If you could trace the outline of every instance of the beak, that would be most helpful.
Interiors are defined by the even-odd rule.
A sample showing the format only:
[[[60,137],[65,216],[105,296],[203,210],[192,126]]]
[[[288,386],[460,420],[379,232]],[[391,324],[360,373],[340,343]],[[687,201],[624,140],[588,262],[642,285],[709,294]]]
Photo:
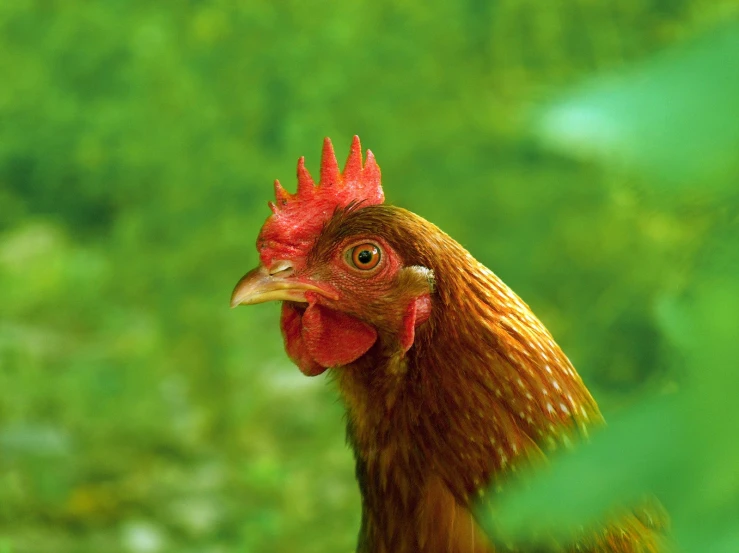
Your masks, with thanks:
[[[236,285],[232,293],[230,304],[232,308],[241,305],[247,305],[273,301],[282,301],[307,302],[305,295],[309,290],[331,298],[336,299],[334,295],[319,287],[317,285],[291,278],[293,268],[285,262],[279,262],[269,269],[262,266],[255,268],[242,277]]]

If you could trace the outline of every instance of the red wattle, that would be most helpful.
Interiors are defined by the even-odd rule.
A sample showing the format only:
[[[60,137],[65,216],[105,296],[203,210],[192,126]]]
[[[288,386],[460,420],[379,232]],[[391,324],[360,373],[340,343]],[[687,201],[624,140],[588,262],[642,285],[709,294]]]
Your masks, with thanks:
[[[331,367],[347,365],[365,354],[377,340],[377,333],[373,327],[351,316],[315,303],[310,303],[303,313],[295,305],[285,302],[283,304],[281,324],[287,353],[305,375],[316,376]]]
[[[313,360],[323,367],[333,367],[346,365],[356,360],[370,349],[377,339],[377,333],[373,327],[355,318],[338,311],[315,304],[309,306],[303,317],[302,338]]]
[[[303,314],[295,305],[288,302],[282,302],[281,326],[285,349],[290,358],[306,376],[316,376],[325,371],[327,367],[323,367],[313,360],[304,343],[301,335],[302,325],[301,321]]]

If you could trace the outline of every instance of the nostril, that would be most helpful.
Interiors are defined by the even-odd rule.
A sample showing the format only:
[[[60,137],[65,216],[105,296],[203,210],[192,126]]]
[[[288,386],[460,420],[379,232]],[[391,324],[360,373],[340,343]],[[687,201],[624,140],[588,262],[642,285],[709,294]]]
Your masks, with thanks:
[[[279,274],[281,276],[287,276],[293,269],[292,264],[288,261],[275,261],[270,267],[268,271],[270,276],[274,276]]]

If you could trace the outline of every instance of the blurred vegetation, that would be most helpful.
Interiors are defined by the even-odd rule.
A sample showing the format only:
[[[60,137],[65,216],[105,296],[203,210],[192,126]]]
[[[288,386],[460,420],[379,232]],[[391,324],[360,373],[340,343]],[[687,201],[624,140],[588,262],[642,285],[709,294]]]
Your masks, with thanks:
[[[437,223],[492,268],[534,308],[575,363],[613,424],[591,448],[555,467],[538,487],[557,499],[564,522],[603,509],[616,494],[657,491],[673,513],[676,535],[687,551],[737,552],[737,419],[727,407],[737,393],[737,154],[737,29],[716,24],[737,17],[736,2],[635,0],[615,2],[502,0],[491,2],[228,3],[21,1],[0,3],[0,261],[0,552],[350,551],[355,541],[360,512],[350,452],[344,446],[342,408],[325,378],[305,379],[285,358],[274,304],[230,312],[227,299],[236,280],[256,263],[255,237],[266,215],[274,177],[290,183],[299,154],[316,171],[322,137],[331,135],[341,157],[355,132],[380,160],[387,198]],[[502,530],[512,534],[543,507],[545,498],[514,494]]]
[[[644,493],[656,493],[670,511],[680,551],[739,552],[739,423],[729,407],[739,392],[739,202],[739,78],[739,20],[735,19],[703,35],[616,76],[598,78],[552,102],[541,110],[535,127],[549,146],[576,156],[596,159],[653,177],[636,185],[673,210],[679,205],[702,203],[711,224],[702,234],[703,242],[680,286],[664,286],[653,305],[655,321],[669,345],[667,362],[677,393],[651,399],[612,418],[610,428],[574,454],[556,459],[551,471],[540,471],[522,487],[516,482],[502,497],[492,498],[494,517],[483,507],[480,513],[493,534],[518,540],[555,541],[566,542],[626,500],[636,503]]]

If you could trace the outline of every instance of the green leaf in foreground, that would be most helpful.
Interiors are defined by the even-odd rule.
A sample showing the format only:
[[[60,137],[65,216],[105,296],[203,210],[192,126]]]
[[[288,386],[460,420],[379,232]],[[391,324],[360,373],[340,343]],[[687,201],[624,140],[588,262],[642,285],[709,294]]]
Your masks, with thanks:
[[[696,186],[709,182],[720,185],[739,171],[739,35],[739,23],[735,22],[620,74],[603,77],[587,83],[544,108],[537,122],[537,132],[546,144],[557,150],[567,153],[626,165],[673,185]]]

